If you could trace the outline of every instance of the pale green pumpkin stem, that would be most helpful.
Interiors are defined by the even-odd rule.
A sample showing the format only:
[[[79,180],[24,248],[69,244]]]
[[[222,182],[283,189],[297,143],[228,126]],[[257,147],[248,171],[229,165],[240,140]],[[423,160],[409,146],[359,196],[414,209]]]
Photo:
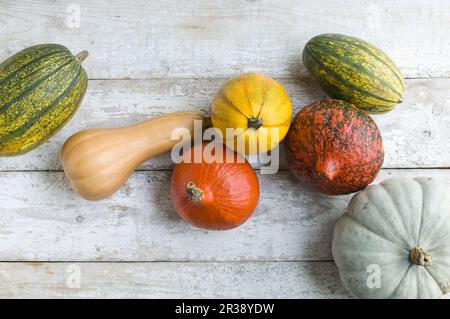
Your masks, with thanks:
[[[203,199],[204,191],[199,188],[191,181],[186,185],[186,190],[189,197],[193,202],[198,202],[202,200]]]
[[[82,51],[76,55],[75,54],[75,58],[80,64],[88,57],[89,53],[87,50],[84,50]]]
[[[410,252],[410,260],[413,264],[426,267],[431,265],[432,259],[431,255],[428,252],[428,251],[420,247],[414,247]]]

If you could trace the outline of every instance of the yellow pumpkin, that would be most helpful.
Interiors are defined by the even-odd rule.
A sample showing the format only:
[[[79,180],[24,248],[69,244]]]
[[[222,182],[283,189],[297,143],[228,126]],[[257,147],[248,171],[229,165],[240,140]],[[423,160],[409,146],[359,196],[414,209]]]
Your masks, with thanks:
[[[247,155],[269,151],[279,144],[287,133],[291,122],[292,108],[288,94],[282,85],[270,77],[255,73],[248,73],[241,75],[226,82],[216,95],[212,104],[211,118],[213,126],[217,128],[226,145],[234,150]],[[227,128],[237,129],[233,135],[227,133]]]

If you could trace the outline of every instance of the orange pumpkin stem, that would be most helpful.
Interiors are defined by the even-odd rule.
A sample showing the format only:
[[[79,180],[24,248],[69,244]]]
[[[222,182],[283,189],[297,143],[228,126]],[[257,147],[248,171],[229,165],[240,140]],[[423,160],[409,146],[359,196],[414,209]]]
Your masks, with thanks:
[[[191,201],[196,202],[198,202],[202,200],[203,199],[204,191],[199,188],[191,181],[186,185],[186,190],[189,197]]]
[[[316,163],[316,168],[317,172],[324,176],[330,181],[332,181],[336,174],[338,170],[338,165],[334,160],[330,158],[327,158],[324,160],[319,159]]]

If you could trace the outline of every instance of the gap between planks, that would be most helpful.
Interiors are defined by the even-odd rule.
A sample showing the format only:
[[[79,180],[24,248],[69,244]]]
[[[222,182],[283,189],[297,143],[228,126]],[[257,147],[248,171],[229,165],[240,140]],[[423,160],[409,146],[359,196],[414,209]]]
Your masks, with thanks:
[[[200,263],[235,264],[246,264],[269,263],[334,263],[334,260],[330,260],[324,259],[326,260],[232,260],[228,261],[224,260],[213,260],[215,261],[207,260],[150,260],[152,261],[144,260],[126,260],[122,261],[118,260],[103,260],[99,261],[79,260],[59,260],[55,261],[39,260],[22,260],[10,261],[6,260],[4,261],[0,260],[0,263],[17,264],[25,263],[28,264],[64,264],[62,263],[73,264],[79,263],[84,264],[145,264],[164,263],[183,264],[196,263]]]
[[[65,171],[61,169],[51,170],[52,169],[46,170],[37,170],[0,170],[0,173],[44,173],[48,172],[49,173],[61,173]],[[450,169],[450,167],[389,167],[387,168],[381,168],[381,170],[416,170],[420,169],[421,170],[441,170]],[[168,169],[164,168],[160,169],[152,168],[154,169],[142,168],[138,168],[133,172],[172,172],[174,169]],[[291,170],[288,168],[280,168],[277,172],[285,172]],[[254,167],[253,169],[256,171],[261,171],[261,167]]]
[[[207,76],[201,77],[178,77],[174,76],[158,77],[129,78],[126,77],[122,78],[89,78],[88,81],[136,81],[155,80],[153,81],[162,80],[172,80],[170,79],[177,80],[221,80],[225,81],[234,77],[230,75],[229,77],[211,77]],[[437,80],[442,79],[450,79],[450,76],[420,76],[418,77],[404,77],[405,80],[420,80],[433,79]],[[275,79],[284,80],[315,80],[310,76],[302,76],[298,77],[286,76],[285,77],[281,76],[276,76]],[[243,70],[243,72],[235,75],[236,77],[240,74],[250,73]]]

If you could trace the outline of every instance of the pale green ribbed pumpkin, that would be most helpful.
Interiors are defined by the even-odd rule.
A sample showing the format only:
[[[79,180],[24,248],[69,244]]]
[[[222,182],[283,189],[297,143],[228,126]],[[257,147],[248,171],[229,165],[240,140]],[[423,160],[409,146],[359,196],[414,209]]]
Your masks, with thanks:
[[[332,250],[343,284],[354,296],[362,298],[439,298],[450,290],[450,183],[436,178],[391,178],[377,185],[370,186],[353,197],[349,204],[347,211],[338,221],[335,227]]]

